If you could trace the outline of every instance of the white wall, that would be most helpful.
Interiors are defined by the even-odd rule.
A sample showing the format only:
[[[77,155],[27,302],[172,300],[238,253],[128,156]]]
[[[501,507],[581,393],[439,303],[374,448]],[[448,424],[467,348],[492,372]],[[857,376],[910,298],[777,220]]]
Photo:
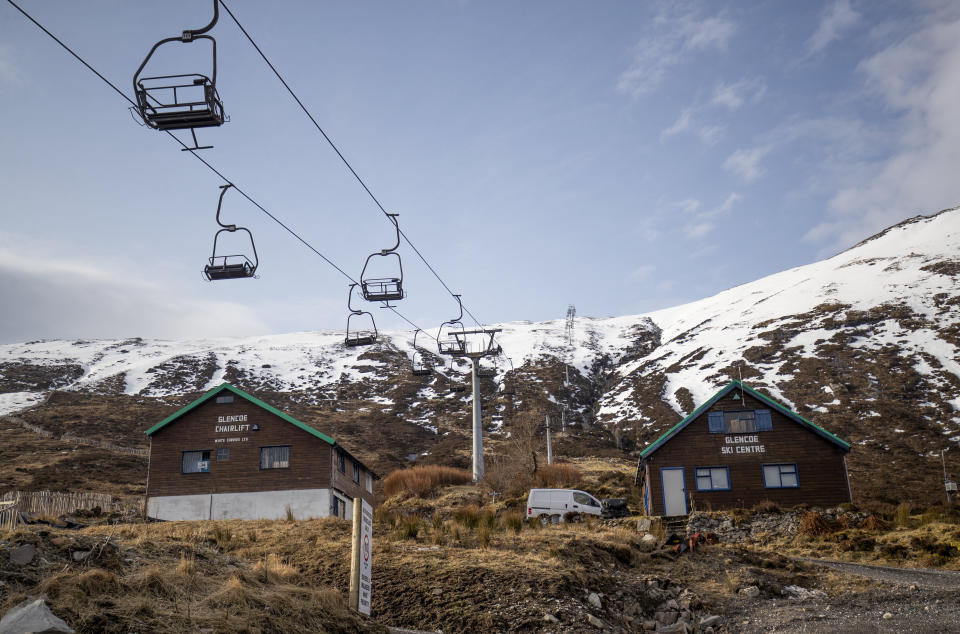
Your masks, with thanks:
[[[149,517],[165,520],[250,519],[285,519],[289,508],[295,519],[328,517],[330,510],[330,492],[327,488],[326,489],[296,490],[150,497],[147,502],[147,513]]]

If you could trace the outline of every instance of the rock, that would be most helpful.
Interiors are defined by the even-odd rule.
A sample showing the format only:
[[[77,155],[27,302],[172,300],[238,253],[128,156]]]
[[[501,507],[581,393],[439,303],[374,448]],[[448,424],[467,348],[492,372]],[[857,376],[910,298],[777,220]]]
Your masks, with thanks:
[[[91,553],[91,551],[75,551],[72,553],[72,557],[75,562],[79,562],[85,560]]]
[[[63,536],[51,538],[50,543],[59,548],[63,548],[69,546],[73,544],[73,540],[69,537]]]
[[[657,541],[656,537],[650,533],[646,533],[641,539],[642,542],[647,543],[656,543]]]
[[[811,590],[795,585],[782,587],[782,594],[789,597],[804,600],[820,597],[825,597],[826,593],[820,590]]]
[[[436,588],[431,591],[431,595],[438,596],[442,595],[443,591],[441,588]]]
[[[550,613],[546,613],[543,618],[543,621],[549,623],[558,623],[559,619],[554,615]]]
[[[650,518],[641,518],[637,520],[637,532],[649,532],[652,523]]]
[[[25,565],[30,563],[35,557],[37,553],[36,547],[31,544],[25,544],[15,548],[10,551],[10,559],[12,563],[19,565]]]
[[[657,633],[670,634],[688,634],[692,631],[692,627],[687,623],[683,621],[678,621],[672,625],[662,626],[656,630]]]
[[[655,631],[657,627],[657,622],[654,620],[646,620],[642,622],[641,626],[644,631]]]
[[[607,625],[600,619],[591,614],[587,614],[587,621],[594,627],[598,629],[606,629]]]
[[[713,628],[717,627],[723,623],[724,617],[720,615],[711,615],[701,619],[699,625],[701,629],[709,627]]]
[[[656,611],[654,617],[661,626],[666,625],[671,625],[675,623],[679,617],[679,613],[675,611]]]
[[[597,593],[591,592],[587,598],[587,602],[592,606],[598,609],[602,609],[602,603]]]
[[[892,619],[894,615],[893,614],[889,612],[885,612],[882,616],[882,618],[886,620],[888,619]]]
[[[43,599],[32,600],[28,599],[8,611],[0,621],[0,634],[22,634],[28,632],[39,634],[58,634],[62,633],[73,634],[74,630],[50,611]]]
[[[751,585],[743,588],[739,590],[738,594],[745,597],[750,598],[755,598],[759,597],[760,593],[760,589],[755,585]]]

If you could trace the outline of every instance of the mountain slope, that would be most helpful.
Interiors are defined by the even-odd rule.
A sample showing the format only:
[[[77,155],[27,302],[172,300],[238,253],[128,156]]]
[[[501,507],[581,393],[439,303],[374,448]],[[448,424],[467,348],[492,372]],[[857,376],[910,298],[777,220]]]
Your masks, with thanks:
[[[644,315],[605,319],[577,318],[571,348],[566,343],[565,320],[506,323],[498,340],[508,358],[498,360],[496,376],[483,379],[487,429],[494,439],[507,437],[512,425],[539,422],[546,413],[571,425],[571,433],[559,447],[570,454],[637,449],[655,438],[732,378],[741,378],[857,445],[849,460],[854,483],[877,498],[897,497],[880,490],[893,467],[904,473],[899,492],[935,490],[940,448],[960,441],[960,208],[902,222],[827,260],[778,273],[692,303]],[[423,356],[437,371],[430,377],[411,376],[412,332],[383,333],[377,346],[346,349],[340,332],[315,332],[231,339],[184,341],[42,341],[0,346],[0,414],[26,407],[54,391],[54,399],[23,416],[54,429],[143,443],[142,431],[156,421],[145,417],[181,403],[225,380],[256,393],[361,449],[360,456],[383,471],[413,460],[465,460],[469,427],[469,364],[438,357],[430,339],[420,338]],[[103,424],[103,413],[122,402],[128,413]]]

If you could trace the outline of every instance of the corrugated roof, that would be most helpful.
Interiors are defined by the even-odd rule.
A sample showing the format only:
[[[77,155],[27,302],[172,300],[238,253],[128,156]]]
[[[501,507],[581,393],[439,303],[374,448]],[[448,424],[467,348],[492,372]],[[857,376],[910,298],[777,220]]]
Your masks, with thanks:
[[[658,449],[667,441],[710,408],[718,400],[734,388],[739,388],[800,424],[837,445],[845,452],[850,451],[851,445],[837,436],[820,427],[779,403],[744,384],[737,380],[733,380],[689,415],[668,430],[640,453],[641,460],[648,457]]]

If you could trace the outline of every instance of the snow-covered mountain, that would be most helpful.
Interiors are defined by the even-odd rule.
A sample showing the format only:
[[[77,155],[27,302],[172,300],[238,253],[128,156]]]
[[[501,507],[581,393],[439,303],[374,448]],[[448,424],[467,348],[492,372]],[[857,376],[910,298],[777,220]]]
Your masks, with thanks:
[[[604,428],[616,444],[631,450],[648,442],[734,377],[744,380],[873,453],[889,452],[922,458],[960,439],[960,214],[960,208],[907,220],[832,258],[772,275],[696,302],[644,315],[604,319],[576,318],[571,348],[566,343],[566,320],[502,323],[498,341],[505,354],[496,364],[497,376],[485,381],[492,415],[488,429],[496,430],[518,412],[567,413],[570,424]],[[175,403],[226,380],[252,391],[285,394],[299,403],[379,411],[439,434],[459,428],[466,418],[464,383],[470,366],[437,356],[432,339],[421,335],[418,341],[426,361],[438,370],[431,378],[410,376],[413,332],[385,332],[374,347],[346,348],[342,332],[311,332],[214,340],[39,341],[0,346],[0,415],[39,402],[51,389],[152,398]],[[517,387],[510,399],[496,390],[497,384]]]

